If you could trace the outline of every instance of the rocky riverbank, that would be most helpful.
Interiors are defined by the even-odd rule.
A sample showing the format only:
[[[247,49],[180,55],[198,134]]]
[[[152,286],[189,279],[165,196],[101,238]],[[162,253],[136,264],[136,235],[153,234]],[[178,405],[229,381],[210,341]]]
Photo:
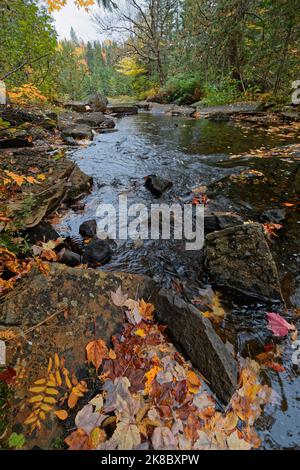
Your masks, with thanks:
[[[80,198],[90,190],[93,179],[85,175],[65,154],[66,146],[85,144],[92,139],[95,132],[112,131],[117,115],[136,114],[137,107],[108,107],[106,102],[101,101],[93,108],[91,103],[68,103],[68,111],[57,115],[43,112],[6,109],[2,115],[17,131],[18,138],[12,131],[9,139],[6,129],[0,138],[2,145],[8,147],[1,150],[2,202],[3,207],[0,219],[3,281],[1,285],[4,295],[0,310],[0,334],[9,331],[11,336],[7,349],[7,365],[15,370],[24,369],[27,375],[17,390],[9,419],[11,431],[26,432],[24,422],[28,413],[28,394],[32,384],[41,377],[52,353],[65,358],[65,368],[75,373],[80,382],[89,374],[85,359],[85,345],[94,338],[100,338],[109,344],[112,335],[120,333],[124,320],[123,312],[111,301],[111,294],[121,286],[122,292],[130,298],[143,299],[156,305],[156,319],[168,327],[168,334],[203,375],[222,404],[227,404],[237,388],[238,366],[233,346],[222,340],[214,320],[225,313],[213,291],[202,289],[202,295],[195,300],[190,297],[178,278],[171,289],[162,289],[159,284],[146,276],[128,273],[106,272],[99,269],[110,259],[115,247],[96,239],[96,221],[88,220],[79,230],[84,242],[80,247],[72,240],[61,240],[58,233],[44,221],[63,205],[82,211]],[[250,223],[225,198],[243,178],[250,184],[267,184],[261,175],[243,170],[236,175],[232,175],[206,187],[195,188],[187,195],[179,195],[183,202],[191,201],[195,206],[202,201],[206,204],[205,219],[206,246],[199,257],[198,271],[203,277],[200,282],[202,287],[208,276],[214,287],[243,296],[243,301],[250,304],[258,299],[266,305],[284,301],[277,269],[270,247],[267,230],[275,223],[277,215],[269,213],[268,219],[259,223]],[[47,449],[63,431],[53,415],[46,431],[28,438],[28,446],[37,445]],[[173,183],[155,175],[150,175],[140,183],[156,198],[167,196]],[[18,261],[14,252],[26,235],[26,250],[18,254]],[[295,145],[285,157],[297,158],[298,150]],[[43,137],[33,138],[35,128],[43,129]],[[291,199],[297,188],[290,184]],[[27,119],[26,129],[21,128]],[[183,111],[187,117],[190,110]],[[22,148],[14,148],[21,143]]]

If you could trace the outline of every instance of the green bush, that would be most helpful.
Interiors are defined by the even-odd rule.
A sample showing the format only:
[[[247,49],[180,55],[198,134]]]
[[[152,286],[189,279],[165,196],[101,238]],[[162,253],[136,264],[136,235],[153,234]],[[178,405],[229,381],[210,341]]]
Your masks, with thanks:
[[[205,97],[201,101],[201,105],[208,106],[221,105],[233,103],[242,99],[242,95],[238,87],[238,82],[234,80],[230,79],[224,79],[220,85],[206,84],[204,87]]]
[[[169,78],[164,86],[161,90],[160,93],[164,98],[166,102],[180,104],[178,105],[187,104],[191,104],[197,101],[201,96],[201,82],[198,76],[193,74],[187,74],[181,73]]]

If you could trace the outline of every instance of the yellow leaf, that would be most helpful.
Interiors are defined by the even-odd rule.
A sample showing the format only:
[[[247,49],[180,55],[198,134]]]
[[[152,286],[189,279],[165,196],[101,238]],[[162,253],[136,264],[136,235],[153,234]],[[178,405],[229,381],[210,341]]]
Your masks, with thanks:
[[[47,394],[50,395],[58,395],[59,393],[59,391],[57,389],[53,388],[47,388],[46,391]]]
[[[30,403],[34,403],[41,402],[43,399],[43,395],[37,395],[32,397],[27,401]]]
[[[139,329],[137,330],[133,333],[137,336],[144,338],[146,335],[145,331],[143,329]]]
[[[56,403],[56,399],[50,396],[45,396],[47,397],[44,397],[43,401],[45,402],[43,403],[54,404]]]
[[[37,179],[41,180],[39,181],[44,181],[46,178],[45,174],[38,174],[37,177]]]
[[[46,383],[46,379],[39,379],[35,381],[34,384],[37,385],[42,385]]]
[[[44,392],[46,387],[32,387],[28,389],[30,390],[29,391],[33,393],[42,393]]]
[[[16,174],[7,170],[5,170],[6,174],[14,181],[15,181],[18,186],[21,186],[24,182],[24,177]]]
[[[39,418],[44,421],[46,420],[46,416],[44,411],[41,410],[39,413]]]
[[[60,361],[59,357],[57,353],[55,353],[54,358],[55,367],[58,368],[60,367]]]
[[[61,386],[62,384],[62,379],[59,371],[57,370],[55,374],[57,384],[59,385],[57,386]]]
[[[115,351],[114,351],[111,349],[110,349],[108,354],[108,358],[112,360],[115,360],[117,356],[116,355]]]
[[[53,407],[47,404],[43,403],[40,405],[40,409],[46,412],[52,411]]]
[[[52,371],[53,361],[51,357],[50,356],[49,360],[47,372],[50,373],[51,369]]]

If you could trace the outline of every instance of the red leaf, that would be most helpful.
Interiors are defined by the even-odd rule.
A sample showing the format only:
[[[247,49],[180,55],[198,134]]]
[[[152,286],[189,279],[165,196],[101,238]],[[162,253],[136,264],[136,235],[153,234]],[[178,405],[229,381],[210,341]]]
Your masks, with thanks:
[[[286,370],[283,366],[278,363],[276,363],[272,361],[265,363],[265,366],[272,369],[277,372],[285,372]]]
[[[13,382],[16,375],[16,371],[12,368],[7,368],[7,369],[0,373],[0,381],[2,381],[6,383],[6,384],[10,384]]]
[[[290,324],[282,317],[278,314],[274,313],[267,313],[268,320],[269,322],[268,327],[269,331],[270,329],[276,337],[283,337],[287,335],[290,330],[294,330],[295,328],[294,326]]]

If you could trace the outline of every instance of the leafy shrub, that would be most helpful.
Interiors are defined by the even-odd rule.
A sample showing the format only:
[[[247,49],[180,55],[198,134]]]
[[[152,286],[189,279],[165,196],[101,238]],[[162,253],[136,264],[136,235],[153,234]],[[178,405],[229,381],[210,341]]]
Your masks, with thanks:
[[[19,87],[16,87],[9,91],[8,90],[8,95],[11,102],[15,104],[23,105],[32,104],[43,103],[48,99],[42,95],[35,85],[28,83],[30,84],[25,84]]]
[[[201,96],[201,83],[198,75],[181,73],[169,78],[163,88],[162,88],[160,93],[165,100],[165,102],[170,102],[178,104],[190,104],[195,102],[199,100]]]
[[[201,100],[201,104],[205,106],[221,105],[228,104],[235,102],[242,99],[242,95],[238,88],[238,82],[232,79],[226,79],[219,85],[206,84],[204,88],[205,93],[205,97]]]

